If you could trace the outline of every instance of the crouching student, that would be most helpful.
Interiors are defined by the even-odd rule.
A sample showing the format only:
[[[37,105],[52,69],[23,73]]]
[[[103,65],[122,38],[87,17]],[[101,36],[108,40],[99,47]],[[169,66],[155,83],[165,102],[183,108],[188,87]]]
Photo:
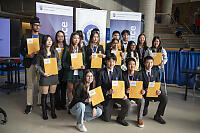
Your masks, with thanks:
[[[140,72],[136,71],[135,70],[136,64],[136,60],[133,58],[127,58],[126,63],[127,71],[124,71],[123,74],[123,78],[125,82],[125,85],[127,96],[130,92],[130,82],[133,81],[137,81],[138,79],[138,73]],[[133,100],[136,102],[137,106],[137,123],[140,128],[144,127],[144,124],[142,120],[143,115],[143,111],[145,102],[144,98],[142,96],[142,99],[130,98],[128,99]],[[145,91],[143,90],[141,90],[141,95],[144,95]]]
[[[106,67],[100,70],[98,77],[97,86],[101,86],[102,90],[105,100],[102,104],[103,104],[103,114],[102,119],[107,122],[109,122],[111,119],[111,115],[113,108],[113,104],[117,103],[121,105],[121,110],[118,115],[117,120],[117,122],[124,126],[128,126],[129,125],[125,120],[125,118],[128,114],[128,112],[130,108],[130,102],[125,95],[123,99],[112,99],[111,96],[114,91],[112,88],[112,80],[123,80],[122,75],[122,71],[116,68],[115,66],[116,60],[117,62],[116,56],[112,53],[107,56],[106,57]]]
[[[55,96],[54,96],[56,89],[56,87],[59,81],[58,80],[58,74],[56,75],[51,75],[47,73],[45,73],[44,66],[44,61],[42,61],[46,58],[56,58],[57,62],[58,72],[61,68],[61,63],[59,55],[52,44],[52,38],[49,36],[51,35],[46,35],[43,37],[41,49],[39,52],[38,57],[37,55],[36,71],[40,73],[40,77],[39,84],[41,86],[42,94],[41,100],[42,108],[42,116],[44,120],[46,120],[48,119],[46,106],[46,102],[48,91],[50,92],[50,96],[51,112],[51,117],[54,119],[58,118],[57,117],[55,113]]]
[[[158,106],[156,114],[154,116],[154,120],[160,123],[160,124],[164,124],[166,123],[164,119],[160,116],[163,116],[165,111],[166,106],[168,101],[168,97],[166,96],[164,91],[162,90],[157,90],[156,93],[159,96],[157,97],[146,97],[146,95],[148,92],[147,87],[148,89],[149,82],[160,82],[160,78],[159,73],[157,70],[152,69],[153,65],[153,58],[150,56],[146,56],[144,59],[144,63],[145,69],[141,70],[138,77],[139,79],[139,80],[143,81],[143,89],[145,90],[145,94],[144,96],[145,100],[145,104],[143,114],[143,116],[146,116],[148,112],[148,109],[149,101],[155,100],[153,101],[158,101],[160,102]]]
[[[84,120],[88,121],[100,117],[102,113],[102,111],[99,107],[95,106],[92,106],[91,101],[93,99],[89,98],[89,90],[94,89],[95,87],[95,80],[94,75],[92,70],[88,69],[87,69],[84,74],[84,76],[83,81],[78,84],[75,91],[73,99],[69,106],[70,112],[77,117],[77,123],[76,127],[79,131],[84,132],[88,131],[84,124]]]

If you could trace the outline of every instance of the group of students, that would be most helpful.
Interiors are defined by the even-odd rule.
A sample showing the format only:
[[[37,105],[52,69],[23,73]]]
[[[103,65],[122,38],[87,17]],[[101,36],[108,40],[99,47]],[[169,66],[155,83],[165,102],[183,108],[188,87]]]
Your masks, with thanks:
[[[84,34],[80,31],[73,32],[71,35],[69,45],[66,44],[65,35],[63,31],[59,31],[56,33],[54,42],[50,35],[43,35],[39,33],[40,27],[40,23],[39,18],[35,17],[30,22],[32,28],[31,33],[24,34],[21,40],[21,53],[24,57],[23,64],[26,68],[27,80],[27,105],[24,113],[27,114],[31,113],[33,102],[34,80],[39,81],[38,84],[39,95],[38,102],[42,107],[42,117],[44,120],[48,120],[47,110],[51,110],[51,118],[56,119],[57,117],[55,111],[56,110],[66,109],[66,91],[67,89],[68,109],[69,112],[77,117],[77,123],[76,128],[80,131],[88,131],[84,124],[84,121],[88,121],[99,117],[106,122],[110,122],[113,108],[117,105],[121,105],[121,109],[116,120],[119,123],[124,126],[130,125],[125,120],[125,118],[128,114],[131,106],[130,101],[133,100],[137,103],[137,123],[139,127],[145,127],[141,117],[147,115],[149,102],[153,100],[160,102],[156,113],[153,119],[162,124],[166,123],[162,117],[164,113],[168,99],[165,93],[162,89],[155,93],[159,96],[156,98],[152,98],[146,97],[149,82],[161,82],[161,76],[164,65],[167,61],[167,52],[160,46],[161,42],[159,37],[154,37],[152,43],[152,48],[147,48],[146,39],[144,34],[139,34],[137,46],[134,41],[128,41],[130,33],[127,29],[121,32],[122,40],[120,40],[120,31],[114,31],[112,35],[112,41],[106,45],[105,51],[102,45],[100,45],[100,31],[94,28],[91,32],[89,43],[85,43],[84,38]],[[99,86],[101,86],[105,101],[101,103],[101,107],[97,106],[92,106],[91,101],[93,100],[88,96],[89,91]],[[125,95],[123,99],[112,99],[111,95],[116,92],[112,88],[112,80],[125,81]],[[129,99],[130,87],[130,81],[143,81],[143,88],[141,91],[142,99]],[[58,75],[50,75],[44,71],[44,58],[57,58]],[[30,54],[27,51],[27,38],[39,38],[40,47],[40,51]],[[83,61],[83,66],[79,69],[73,69],[71,62],[71,53],[82,53]],[[91,60],[93,56],[93,53],[98,53],[99,58],[102,58],[102,68],[91,68]],[[150,56],[155,52],[162,52],[162,63],[158,66],[153,66],[154,59]],[[120,50],[121,61],[121,65],[116,65],[117,59],[116,52]],[[64,48],[61,59],[55,48]],[[50,108],[47,104],[47,95],[50,94]],[[136,71],[136,67],[141,71]]]

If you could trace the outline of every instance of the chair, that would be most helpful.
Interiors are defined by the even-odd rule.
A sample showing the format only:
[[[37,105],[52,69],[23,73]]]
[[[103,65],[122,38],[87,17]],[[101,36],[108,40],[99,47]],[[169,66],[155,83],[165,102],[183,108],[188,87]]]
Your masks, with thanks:
[[[193,96],[195,96],[195,91],[197,82],[198,83],[200,83],[200,74],[196,74],[193,87]],[[200,65],[198,68],[197,66],[197,70],[199,70],[200,72]]]

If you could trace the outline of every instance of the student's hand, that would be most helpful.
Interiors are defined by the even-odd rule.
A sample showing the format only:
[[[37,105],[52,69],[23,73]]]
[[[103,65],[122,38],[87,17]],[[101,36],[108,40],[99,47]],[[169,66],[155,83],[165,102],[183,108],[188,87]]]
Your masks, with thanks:
[[[124,56],[124,53],[122,52],[121,51],[120,55],[123,59]]]
[[[109,89],[111,90],[107,91],[107,94],[111,94],[115,92],[114,89]]]
[[[159,91],[158,89],[156,92],[157,95],[160,95],[161,93],[160,89]]]
[[[142,89],[141,92],[142,96],[143,95],[145,94],[145,90]]]
[[[152,82],[155,83],[155,81]]]
[[[33,58],[35,55],[34,51],[32,54],[26,55],[27,58]]]
[[[85,68],[84,64],[82,67],[81,65],[81,69],[85,69]]]
[[[126,91],[126,93],[128,93],[129,95],[130,91],[130,89],[129,87]]]
[[[146,88],[145,90],[146,94],[150,91]]]
[[[93,108],[92,116],[95,117],[97,113],[96,110],[96,108]]]
[[[74,67],[70,66],[70,69],[73,70],[74,70]]]
[[[84,101],[87,103],[90,103],[92,100],[92,98],[88,98]]]
[[[127,98],[127,95],[125,95],[123,99],[124,100],[128,99]]]
[[[98,54],[99,59],[100,58],[103,58],[103,54]]]
[[[46,73],[44,73],[44,76],[47,77],[52,76],[50,74]]]

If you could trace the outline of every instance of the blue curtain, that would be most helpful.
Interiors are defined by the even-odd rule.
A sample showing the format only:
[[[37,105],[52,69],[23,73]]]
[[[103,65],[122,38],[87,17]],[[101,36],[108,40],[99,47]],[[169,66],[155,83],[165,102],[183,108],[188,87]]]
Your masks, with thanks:
[[[200,67],[200,52],[184,51],[167,51],[168,57],[168,61],[166,65],[165,66],[166,79],[166,83],[171,84],[185,85],[186,83],[186,74],[181,73],[183,69],[196,69],[199,65]],[[194,82],[194,78],[192,78],[189,83],[189,86],[192,87]]]

